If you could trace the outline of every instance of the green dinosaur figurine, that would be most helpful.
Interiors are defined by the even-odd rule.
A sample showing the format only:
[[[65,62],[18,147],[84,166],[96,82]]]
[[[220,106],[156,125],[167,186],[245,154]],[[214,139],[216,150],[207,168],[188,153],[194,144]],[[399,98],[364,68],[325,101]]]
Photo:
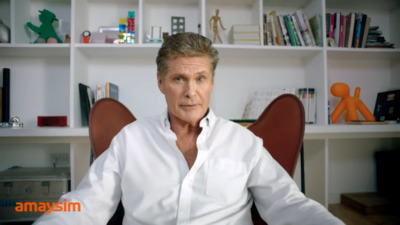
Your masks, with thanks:
[[[35,43],[63,43],[56,33],[52,24],[54,21],[58,21],[54,13],[46,9],[42,9],[44,10],[39,10],[40,14],[39,19],[42,24],[38,27],[29,22],[26,23],[27,27],[29,28],[33,31],[39,34],[39,36]]]

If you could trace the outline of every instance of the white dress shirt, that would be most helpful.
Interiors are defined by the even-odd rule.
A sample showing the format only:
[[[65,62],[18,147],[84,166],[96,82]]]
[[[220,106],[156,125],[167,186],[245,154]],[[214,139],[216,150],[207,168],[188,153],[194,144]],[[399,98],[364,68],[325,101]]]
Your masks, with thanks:
[[[291,178],[263,147],[261,139],[255,136],[247,129],[235,123],[219,118],[210,110],[208,114],[200,123],[202,130],[197,140],[198,153],[194,165],[189,169],[186,160],[176,144],[176,136],[171,129],[167,114],[139,120],[128,125],[114,138],[108,150],[95,160],[84,178],[75,191],[65,194],[60,200],[66,199],[71,202],[79,202],[82,207],[80,212],[53,212],[38,219],[35,224],[106,224],[122,198],[125,211],[123,222],[130,225],[143,224],[160,224],[164,225],[175,224],[236,224],[241,225],[252,224],[250,209],[254,200],[261,215],[269,224],[344,224],[339,220],[331,215],[322,205],[304,196]]]

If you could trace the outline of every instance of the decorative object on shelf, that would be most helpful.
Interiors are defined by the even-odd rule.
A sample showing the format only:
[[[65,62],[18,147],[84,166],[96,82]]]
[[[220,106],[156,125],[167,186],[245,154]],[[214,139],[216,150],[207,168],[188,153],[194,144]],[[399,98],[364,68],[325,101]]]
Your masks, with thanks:
[[[355,87],[354,97],[350,97],[350,89],[348,85],[344,83],[336,83],[331,86],[331,93],[337,97],[341,97],[341,100],[334,110],[331,115],[331,119],[332,123],[336,123],[341,114],[346,110],[347,112],[345,119],[346,122],[356,121],[360,120],[359,119],[357,112],[358,109],[362,115],[363,115],[366,121],[376,121],[374,116],[365,105],[360,98],[360,87]]]
[[[37,121],[37,126],[42,127],[63,127],[67,126],[67,116],[38,116]]]
[[[374,115],[377,121],[397,121],[397,123],[400,123],[400,89],[396,89],[398,90],[392,90],[378,93],[377,96],[374,112]]]
[[[91,32],[87,30],[83,32],[82,35],[82,42],[85,43],[89,43],[90,41],[91,36]]]
[[[181,33],[185,32],[185,17],[180,17],[174,16],[172,17],[171,18],[171,31],[172,35],[179,33]]]
[[[0,43],[10,43],[10,28],[3,23],[2,19],[0,19]]]
[[[151,43],[161,43],[165,40],[162,37],[162,26],[151,26],[151,32],[150,36],[148,35],[146,42]]]
[[[106,43],[109,43],[118,44],[119,39],[118,34],[119,36],[119,28],[117,27],[108,27],[103,26],[99,27],[99,33],[105,33],[106,37]]]
[[[131,44],[135,43],[135,12],[133,11],[129,11],[128,13],[127,24],[127,28],[126,26],[127,31],[126,32],[126,36],[125,43]]]
[[[10,118],[9,122],[4,122],[0,123],[0,128],[12,128],[23,127],[23,122],[18,118],[20,117],[14,116]]]
[[[163,37],[162,35],[163,41],[167,41],[165,40],[169,37],[169,33],[167,32],[163,32]]]
[[[3,74],[2,79],[3,83],[1,97],[1,120],[0,122],[9,122],[10,118],[10,89],[11,85],[10,80],[11,82],[10,72],[10,68],[3,68]]]
[[[125,43],[126,27],[126,18],[121,17],[120,19],[119,17],[119,33],[118,37],[119,39],[118,43],[121,44]]]
[[[58,36],[56,33],[52,24],[54,21],[58,21],[54,13],[46,9],[42,9],[44,10],[39,10],[40,14],[39,19],[42,24],[38,27],[34,25],[30,22],[27,22],[26,25],[29,28],[33,31],[39,34],[39,36],[34,43],[62,43],[62,41]]]
[[[216,43],[216,40],[217,38],[220,43],[223,43],[221,39],[219,33],[218,24],[219,22],[219,24],[223,30],[226,30],[223,25],[222,22],[221,18],[219,16],[219,9],[216,9],[215,11],[215,15],[210,18],[209,23],[211,30],[212,28],[213,34],[213,43]]]
[[[92,32],[91,38],[90,41],[92,43],[106,43],[106,34],[101,32]]]
[[[65,36],[65,39],[64,43],[70,43],[71,41],[71,39],[69,35],[67,33]]]

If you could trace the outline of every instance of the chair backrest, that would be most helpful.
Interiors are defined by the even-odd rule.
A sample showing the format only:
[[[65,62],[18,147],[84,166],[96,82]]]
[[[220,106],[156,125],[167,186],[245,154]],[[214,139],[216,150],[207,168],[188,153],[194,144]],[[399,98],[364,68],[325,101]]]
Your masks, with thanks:
[[[118,101],[111,98],[104,98],[95,102],[90,112],[89,121],[89,134],[90,140],[94,154],[96,158],[104,152],[108,148],[113,137],[126,125],[136,120],[136,119],[133,115],[128,108]]]
[[[255,135],[263,139],[263,145],[277,162],[293,177],[303,141],[305,126],[305,122],[304,107],[298,97],[292,94],[283,94],[274,99],[266,108],[257,120],[253,124],[248,127]],[[252,213],[254,225],[264,224],[256,209],[253,204]]]
[[[96,158],[102,154],[106,150],[107,150],[114,136],[126,125],[136,120],[136,119],[133,115],[128,108],[118,101],[111,98],[104,98],[97,101],[93,106],[90,112],[89,119],[89,135],[93,153]],[[124,213],[123,204],[120,202],[114,214],[107,224],[110,225],[118,225],[122,224]]]

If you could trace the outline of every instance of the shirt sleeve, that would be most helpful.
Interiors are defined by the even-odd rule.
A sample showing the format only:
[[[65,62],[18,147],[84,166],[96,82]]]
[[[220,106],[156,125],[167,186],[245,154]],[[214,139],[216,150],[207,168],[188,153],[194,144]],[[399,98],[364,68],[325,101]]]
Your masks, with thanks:
[[[77,189],[62,196],[59,200],[59,202],[75,203],[75,210],[66,209],[64,204],[61,205],[62,209],[61,211],[55,211],[49,210],[34,222],[35,225],[43,225],[51,224],[55,225],[60,224],[107,224],[108,221],[114,213],[121,198],[120,175],[121,166],[119,165],[120,161],[118,159],[118,144],[114,139],[110,147],[110,148],[96,159],[78,186]]]
[[[251,172],[249,180],[249,186],[250,190],[253,195],[255,204],[261,217],[269,224],[305,224],[310,225],[315,224],[334,225],[345,224],[330,213],[324,206],[313,200],[306,197],[299,189],[294,181],[289,175],[272,157],[263,147],[259,152],[259,156]]]

